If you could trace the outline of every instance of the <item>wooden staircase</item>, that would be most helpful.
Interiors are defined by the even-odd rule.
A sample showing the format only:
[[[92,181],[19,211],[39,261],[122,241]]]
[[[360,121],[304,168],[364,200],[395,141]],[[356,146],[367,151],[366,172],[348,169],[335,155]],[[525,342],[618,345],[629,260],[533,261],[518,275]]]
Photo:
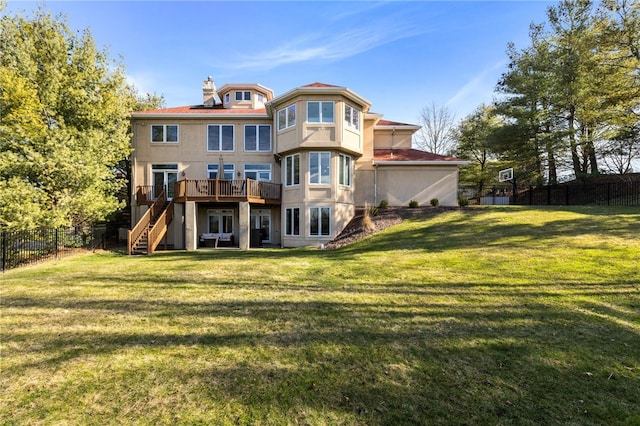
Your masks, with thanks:
[[[164,237],[165,239],[165,250],[167,245],[165,236],[166,237],[168,226],[173,221],[173,201],[166,200],[166,194],[164,191],[155,201],[140,219],[133,229],[128,232],[128,252],[130,255],[135,254],[152,254]]]

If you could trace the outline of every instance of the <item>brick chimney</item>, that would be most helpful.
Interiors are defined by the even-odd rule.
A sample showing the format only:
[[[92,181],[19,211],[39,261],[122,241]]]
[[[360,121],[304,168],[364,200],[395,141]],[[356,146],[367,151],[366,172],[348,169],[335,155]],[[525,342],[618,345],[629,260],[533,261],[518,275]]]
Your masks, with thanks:
[[[221,104],[221,100],[219,98],[217,93],[215,84],[210,75],[203,83],[203,106],[210,108],[217,104]]]

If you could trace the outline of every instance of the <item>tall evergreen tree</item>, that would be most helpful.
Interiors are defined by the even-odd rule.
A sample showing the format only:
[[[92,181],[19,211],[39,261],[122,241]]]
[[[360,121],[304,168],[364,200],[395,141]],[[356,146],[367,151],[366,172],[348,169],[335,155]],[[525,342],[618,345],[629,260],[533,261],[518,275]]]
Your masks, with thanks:
[[[495,183],[497,180],[498,170],[502,167],[498,157],[492,148],[493,133],[500,127],[500,118],[496,116],[494,108],[490,106],[482,105],[460,122],[453,132],[457,144],[456,155],[471,162],[460,171],[460,182],[476,185],[478,191],[482,193],[488,185]]]
[[[608,0],[597,10],[589,0],[563,0],[557,6],[548,8],[548,23],[531,26],[531,46],[519,51],[511,44],[508,49],[510,64],[497,86],[497,91],[504,96],[498,103],[498,111],[506,116],[509,128],[501,132],[510,139],[502,139],[496,147],[513,156],[520,166],[538,170],[538,175],[555,184],[562,169],[578,177],[600,173],[602,164],[612,164],[611,154],[619,159],[636,157],[638,151],[634,145],[640,107],[640,84],[638,49],[640,37],[640,28],[638,0]],[[609,167],[615,170],[631,170],[630,167]],[[570,167],[564,168],[565,157]]]

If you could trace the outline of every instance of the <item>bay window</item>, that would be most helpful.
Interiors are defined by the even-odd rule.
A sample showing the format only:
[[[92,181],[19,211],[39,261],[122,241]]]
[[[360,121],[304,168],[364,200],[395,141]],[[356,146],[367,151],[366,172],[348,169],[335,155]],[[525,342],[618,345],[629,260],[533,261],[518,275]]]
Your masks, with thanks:
[[[300,208],[287,208],[285,211],[285,235],[290,236],[300,236]]]
[[[309,152],[309,184],[330,184],[330,168],[331,152]]]
[[[278,111],[278,130],[283,130],[295,126],[296,122],[296,106],[297,105],[293,104],[283,109]]]
[[[330,101],[308,101],[307,104],[307,122],[312,123],[334,123],[334,102]]]
[[[286,157],[285,160],[285,185],[288,186],[299,185],[300,181],[300,154],[294,154]]]
[[[330,236],[330,215],[331,209],[328,207],[311,207],[310,210],[309,234],[312,236]]]
[[[349,155],[340,154],[339,159],[339,184],[346,186],[351,186],[352,176],[352,159]]]

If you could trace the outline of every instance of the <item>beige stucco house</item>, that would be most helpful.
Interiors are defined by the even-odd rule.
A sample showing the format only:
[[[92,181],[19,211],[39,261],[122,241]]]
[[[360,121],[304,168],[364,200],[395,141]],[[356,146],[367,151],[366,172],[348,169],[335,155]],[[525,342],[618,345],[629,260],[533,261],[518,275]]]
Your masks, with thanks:
[[[315,83],[296,88],[276,97],[272,90],[258,84],[227,84],[217,89],[210,77],[203,84],[203,103],[198,105],[132,113],[133,134],[132,179],[133,188],[132,215],[136,225],[129,233],[130,252],[138,251],[152,253],[157,245],[163,243],[178,249],[194,250],[204,246],[232,246],[244,249],[265,244],[284,247],[316,246],[333,240],[354,216],[356,207],[379,204],[384,199],[392,206],[407,206],[412,199],[425,206],[435,197],[444,206],[457,206],[458,167],[465,164],[462,160],[411,149],[412,136],[419,126],[383,120],[382,115],[370,112],[371,103],[346,87]]]

